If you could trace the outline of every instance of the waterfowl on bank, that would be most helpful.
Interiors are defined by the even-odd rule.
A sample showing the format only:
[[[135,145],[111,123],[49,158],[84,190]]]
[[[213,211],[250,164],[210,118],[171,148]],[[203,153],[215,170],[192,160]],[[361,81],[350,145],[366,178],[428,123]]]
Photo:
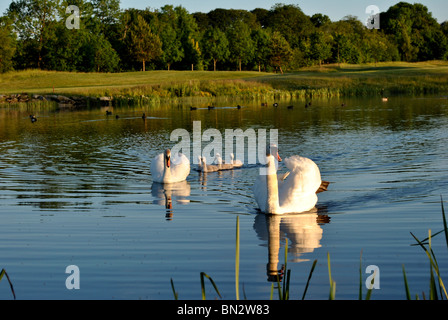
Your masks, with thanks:
[[[164,183],[173,183],[183,181],[187,178],[190,172],[190,162],[186,156],[180,153],[176,155],[171,155],[171,149],[166,149],[164,153],[157,155],[153,160],[150,167],[151,174],[155,182]]]
[[[307,158],[298,156],[293,156],[285,159],[284,162],[286,166],[290,171],[282,175],[277,175],[277,166],[274,157],[278,157],[278,149],[274,147],[269,147],[266,154],[267,160],[267,164],[266,171],[259,175],[253,187],[254,196],[260,210],[266,214],[274,214],[297,213],[305,212],[314,208],[318,199],[316,194],[327,190],[329,182],[322,182],[319,168],[313,161]]]
[[[213,106],[208,106],[208,110],[211,110],[216,108]]]
[[[37,121],[37,119],[35,115],[31,115],[29,116],[32,123],[33,123]]]
[[[197,107],[190,107],[190,109],[191,111],[196,110],[197,110]]]
[[[278,103],[274,103],[273,105],[274,107],[278,107]]]
[[[106,115],[109,116],[107,115],[112,115],[112,112],[108,110],[106,110]]]

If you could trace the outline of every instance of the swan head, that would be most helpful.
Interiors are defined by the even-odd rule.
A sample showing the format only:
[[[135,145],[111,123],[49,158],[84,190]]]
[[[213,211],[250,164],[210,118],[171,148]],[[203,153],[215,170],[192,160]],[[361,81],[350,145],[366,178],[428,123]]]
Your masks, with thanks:
[[[164,155],[165,165],[168,169],[170,167],[171,163],[171,153],[170,149],[166,149]]]
[[[270,144],[266,149],[266,155],[267,157],[272,156],[276,158],[277,158],[278,162],[282,162],[282,158],[280,157],[279,152],[277,145],[273,144]]]

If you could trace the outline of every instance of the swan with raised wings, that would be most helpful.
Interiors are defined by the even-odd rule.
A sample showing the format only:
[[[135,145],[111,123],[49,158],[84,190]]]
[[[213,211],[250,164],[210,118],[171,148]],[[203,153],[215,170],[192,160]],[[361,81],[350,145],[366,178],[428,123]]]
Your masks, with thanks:
[[[274,156],[280,159],[276,146],[272,146],[267,148],[267,167],[260,170],[266,170],[260,173],[254,185],[253,190],[257,204],[262,213],[271,214],[299,213],[308,211],[314,208],[318,199],[316,194],[327,190],[329,183],[321,180],[321,175],[318,166],[310,159],[298,156],[294,156],[284,159],[284,163],[290,171],[282,175],[277,175],[277,165]]]
[[[153,181],[161,183],[173,183],[183,181],[187,178],[190,172],[190,162],[188,158],[184,155],[180,153],[176,155],[171,155],[170,149],[166,149],[164,153],[157,155],[153,160],[150,167],[151,174],[153,177]]]

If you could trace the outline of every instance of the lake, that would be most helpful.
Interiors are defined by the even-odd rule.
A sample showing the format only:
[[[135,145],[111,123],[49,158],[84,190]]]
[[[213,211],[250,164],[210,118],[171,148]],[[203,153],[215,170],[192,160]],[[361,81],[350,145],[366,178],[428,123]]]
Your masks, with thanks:
[[[219,102],[214,110],[208,110],[207,104],[177,104],[154,107],[110,108],[114,114],[106,116],[107,107],[78,110],[32,110],[0,107],[0,267],[6,270],[13,284],[18,299],[132,299],[173,300],[171,278],[181,300],[201,300],[200,272],[204,272],[212,278],[224,299],[235,300],[235,271],[236,225],[239,220],[240,250],[239,270],[240,298],[268,300],[274,282],[274,299],[278,299],[277,285],[269,271],[281,269],[287,247],[287,269],[291,270],[290,299],[301,299],[313,262],[318,260],[305,298],[312,300],[329,299],[328,254],[331,262],[331,275],[336,284],[336,300],[358,299],[361,267],[363,283],[372,274],[367,266],[376,266],[379,273],[378,289],[373,290],[372,299],[406,300],[402,269],[404,265],[412,297],[429,295],[429,261],[423,249],[415,244],[411,232],[421,240],[442,229],[441,195],[447,208],[448,194],[448,101],[442,97],[391,97],[387,103],[375,98],[314,99],[312,105],[305,109],[305,101],[281,102],[277,106],[238,102],[244,107],[237,109],[234,102]],[[328,192],[320,193],[316,209],[308,213],[267,216],[258,212],[251,189],[261,166],[248,163],[240,169],[203,175],[192,169],[186,183],[173,186],[164,186],[153,182],[149,169],[152,159],[164,150],[175,145],[169,136],[174,129],[183,128],[192,134],[194,121],[200,121],[202,131],[212,127],[223,133],[227,129],[277,129],[281,156],[301,155],[314,160],[319,167],[323,178],[331,182]],[[448,256],[444,235],[432,238],[432,246],[443,275],[447,280]],[[67,289],[66,280],[74,274],[65,271],[71,264],[79,268],[79,289]],[[0,299],[13,299],[5,277],[0,283]],[[219,299],[211,284],[206,280],[207,300]],[[28,116],[33,112],[39,120],[33,124]],[[363,284],[363,297],[367,290]]]

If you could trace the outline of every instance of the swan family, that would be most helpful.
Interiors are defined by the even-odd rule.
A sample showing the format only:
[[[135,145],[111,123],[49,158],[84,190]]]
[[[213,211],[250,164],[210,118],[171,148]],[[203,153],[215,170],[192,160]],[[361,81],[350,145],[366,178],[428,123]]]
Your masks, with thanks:
[[[317,194],[327,190],[329,182],[322,181],[320,171],[316,163],[310,159],[296,155],[282,160],[276,145],[270,145],[266,151],[266,166],[260,168],[260,173],[253,186],[254,197],[261,212],[273,215],[291,213],[300,213],[308,211],[314,208],[318,200]],[[150,168],[154,182],[163,183],[174,183],[186,180],[190,172],[190,162],[186,156],[180,153],[172,155],[171,150],[167,149],[153,159]],[[228,162],[224,162],[219,154],[215,154],[214,164],[208,164],[205,157],[198,156],[198,171],[207,173],[243,167],[243,163],[239,160],[235,160],[233,154],[229,155],[232,159]],[[284,174],[277,174],[278,165],[280,161],[284,162],[289,171]]]

